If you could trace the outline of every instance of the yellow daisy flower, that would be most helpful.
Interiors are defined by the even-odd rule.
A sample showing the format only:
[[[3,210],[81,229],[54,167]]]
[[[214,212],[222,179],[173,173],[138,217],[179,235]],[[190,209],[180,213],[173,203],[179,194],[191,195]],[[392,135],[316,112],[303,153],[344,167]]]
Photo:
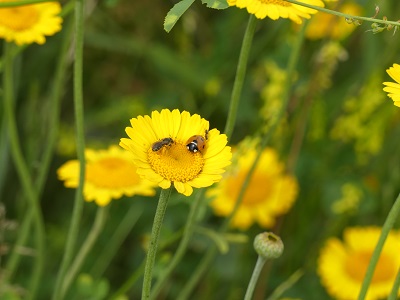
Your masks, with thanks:
[[[293,21],[298,24],[302,23],[301,17],[308,19],[310,18],[310,14],[314,14],[318,11],[302,6],[298,5],[282,0],[226,0],[230,6],[236,6],[239,8],[247,8],[248,13],[253,14],[259,19],[263,19],[267,17],[271,18],[272,20],[276,20],[280,18],[287,18]],[[321,0],[303,0],[300,2],[307,4],[322,7],[325,5]]]
[[[344,240],[342,241],[336,238],[330,238],[321,250],[318,262],[318,271],[321,281],[331,296],[337,299],[346,299],[348,300],[357,299],[369,262],[381,232],[381,228],[377,227],[356,227],[352,228],[348,228],[343,232]],[[389,234],[375,270],[375,272],[365,300],[386,299],[390,292],[400,265],[400,258],[399,254],[400,244],[400,232],[392,230]]]
[[[100,206],[105,206],[113,199],[119,199],[124,195],[129,196],[138,195],[151,196],[155,195],[154,184],[146,180],[142,180],[136,173],[136,169],[132,162],[132,155],[128,152],[123,150],[117,146],[111,146],[106,150],[98,150],[86,149],[85,153],[86,161],[84,192],[83,192],[85,200],[89,202],[94,201]],[[62,165],[57,171],[58,178],[64,182],[65,187],[70,188],[75,188],[78,186],[80,165],[78,160],[71,160]]]
[[[153,111],[151,116],[139,116],[130,120],[131,126],[126,128],[126,132],[130,139],[121,138],[120,146],[132,152],[134,156],[133,160],[137,167],[137,171],[142,178],[146,178],[158,184],[161,188],[166,189],[170,187],[172,182],[178,192],[188,196],[192,194],[194,188],[207,187],[220,180],[225,167],[230,164],[231,150],[227,145],[227,137],[216,129],[209,130],[209,122],[196,114],[192,115],[185,111],[163,109],[161,112]]]
[[[393,64],[393,66],[386,70],[389,75],[392,79],[396,81],[396,83],[390,82],[386,82],[382,83],[387,86],[386,87],[382,89],[389,94],[387,95],[394,101],[394,105],[400,107],[400,65],[398,64]]]
[[[252,176],[250,182],[238,211],[233,218],[231,226],[244,230],[250,227],[253,223],[257,222],[262,228],[270,228],[275,224],[275,220],[278,216],[286,213],[292,206],[298,194],[298,185],[295,178],[284,173],[284,166],[279,160],[275,150],[267,148],[263,151],[255,171]],[[253,163],[257,153],[253,148],[249,148],[243,151],[237,159],[237,164],[224,178],[216,187],[207,191],[207,196],[216,198],[210,204],[216,215],[223,216],[228,216],[232,211],[246,176]]]
[[[340,40],[345,38],[351,34],[356,27],[355,25],[347,23],[344,18],[340,18],[334,15],[322,12],[319,12],[312,17],[306,29],[305,33],[306,37],[313,40],[320,39],[327,37],[334,39]],[[362,11],[362,7],[357,4],[353,3],[346,3],[337,8],[342,12],[351,15],[357,16],[361,15]],[[335,4],[328,7],[335,9]]]
[[[0,8],[0,38],[4,39],[8,42],[14,42],[18,45],[35,43],[40,44],[45,44],[45,36],[50,36],[61,30],[62,18],[57,15],[61,12],[61,5],[57,2],[49,2],[43,3],[4,8]],[[0,0],[0,2],[11,2],[16,0]]]

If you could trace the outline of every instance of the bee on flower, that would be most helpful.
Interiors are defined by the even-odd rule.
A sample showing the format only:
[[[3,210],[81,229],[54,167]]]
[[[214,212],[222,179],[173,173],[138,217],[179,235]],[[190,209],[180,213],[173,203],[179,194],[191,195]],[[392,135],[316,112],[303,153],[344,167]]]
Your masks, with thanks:
[[[209,129],[209,122],[196,114],[192,115],[185,111],[164,109],[160,111],[153,111],[151,115],[139,116],[130,120],[131,126],[126,128],[126,132],[129,138],[122,138],[119,145],[133,154],[133,161],[137,168],[137,174],[157,184],[165,190],[173,184],[177,191],[187,196],[191,195],[194,188],[208,187],[221,179],[226,167],[231,163],[231,150],[227,143],[227,136],[216,129]]]

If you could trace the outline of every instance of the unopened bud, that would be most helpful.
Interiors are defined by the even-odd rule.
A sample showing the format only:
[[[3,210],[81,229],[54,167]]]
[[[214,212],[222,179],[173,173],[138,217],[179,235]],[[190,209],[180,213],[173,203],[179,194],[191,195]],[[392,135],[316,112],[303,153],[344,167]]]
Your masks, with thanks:
[[[259,234],[255,237],[254,244],[254,248],[258,255],[264,258],[265,259],[274,259],[280,257],[283,252],[284,248],[284,245],[280,237],[271,232],[265,232],[260,234]]]

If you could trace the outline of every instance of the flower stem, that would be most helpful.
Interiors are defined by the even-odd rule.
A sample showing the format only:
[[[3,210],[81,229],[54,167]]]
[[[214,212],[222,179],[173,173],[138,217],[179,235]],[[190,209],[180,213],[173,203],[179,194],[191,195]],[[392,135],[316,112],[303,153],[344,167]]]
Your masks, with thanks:
[[[304,273],[303,271],[299,269],[300,270],[295,271],[290,277],[280,284],[266,300],[277,300],[281,298],[284,292],[290,288],[302,277]]]
[[[251,277],[250,281],[248,285],[244,299],[245,300],[251,300],[253,295],[254,289],[259,277],[261,271],[266,261],[266,259],[260,256],[259,255]]]
[[[4,2],[0,3],[0,8],[8,7],[12,7],[26,5],[41,3],[46,2],[55,2],[58,0],[22,0],[13,2],[15,1]]]
[[[344,13],[338,12],[334,10],[327,9],[322,7],[316,6],[299,1],[293,0],[284,0],[287,2],[295,4],[309,8],[319,11],[331,14],[348,19],[354,19],[362,21],[366,21],[370,22],[383,24],[385,25],[389,25],[400,26],[400,23],[397,21],[389,21],[366,17],[355,16]]]
[[[154,219],[153,223],[151,236],[149,248],[147,253],[146,262],[144,273],[144,278],[143,282],[142,295],[141,300],[149,299],[151,290],[152,276],[158,244],[160,232],[163,220],[171,193],[172,189],[172,184],[171,187],[167,189],[162,189],[160,195]]]
[[[394,300],[398,299],[398,294],[400,287],[400,267],[396,276],[395,281],[392,288],[391,292],[388,298],[388,300]]]
[[[358,300],[364,300],[367,293],[368,288],[372,280],[373,275],[386,239],[394,225],[394,224],[398,217],[400,213],[400,194],[399,194],[388,215],[385,221],[378,241],[371,258],[359,293]]]
[[[235,79],[231,96],[229,110],[225,128],[224,133],[228,136],[228,141],[232,133],[235,125],[237,114],[238,107],[242,90],[243,85],[246,73],[248,59],[256,26],[257,20],[254,15],[250,14],[246,30],[244,36],[237,66]]]
[[[28,200],[29,208],[27,208],[33,212],[33,219],[35,223],[35,227],[36,259],[29,288],[29,299],[34,299],[43,272],[45,252],[45,231],[43,218],[37,193],[35,191],[29,169],[23,156],[21,146],[19,140],[14,109],[14,86],[13,77],[14,79],[13,67],[12,44],[5,42],[4,53],[4,74],[3,79],[4,101],[4,112],[7,123],[9,139],[10,139],[11,153],[17,172],[22,184],[24,192]]]
[[[162,288],[166,282],[169,276],[180,261],[185,253],[191,236],[192,236],[196,219],[196,212],[197,214],[201,202],[202,202],[205,190],[201,189],[197,194],[194,201],[192,202],[190,211],[186,223],[182,239],[181,239],[178,247],[171,261],[167,267],[160,276],[154,287],[151,295],[151,299],[155,299]]]
[[[72,259],[77,238],[79,232],[79,228],[83,207],[83,201],[82,197],[84,184],[85,172],[85,160],[84,151],[85,147],[84,134],[83,92],[82,94],[83,52],[84,2],[83,0],[75,0],[74,14],[75,16],[75,56],[73,77],[74,89],[74,103],[76,132],[77,156],[80,164],[79,177],[79,183],[76,191],[72,216],[71,223],[69,230],[63,258],[58,274],[53,295],[53,300],[58,300],[62,299],[60,295],[62,285],[66,271]]]
[[[277,117],[273,119],[273,122],[261,140],[260,148],[255,159],[252,166],[247,174],[237,199],[233,210],[222,225],[219,231],[224,233],[228,228],[230,223],[237,211],[242,201],[246,189],[256,168],[259,159],[261,155],[261,151],[268,143],[280,120],[286,111],[289,101],[295,67],[299,59],[300,50],[304,39],[304,34],[306,26],[304,23],[297,37],[297,39],[290,56],[287,68],[287,76],[285,85],[286,89],[282,98],[283,102]],[[177,299],[182,300],[188,298],[192,290],[193,290],[205,271],[209,269],[209,266],[217,252],[216,246],[208,248],[209,249],[193,273],[190,279],[182,290]]]
[[[100,278],[110,263],[116,253],[119,249],[129,233],[132,229],[143,212],[142,208],[135,205],[131,205],[129,209],[126,213],[124,217],[121,221],[117,228],[114,230],[112,235],[109,239],[106,247],[99,254],[89,273],[94,275],[96,278]]]
[[[35,182],[37,196],[40,200],[47,176],[52,156],[53,158],[54,147],[58,134],[61,96],[63,91],[62,85],[64,84],[67,67],[67,61],[68,47],[70,43],[71,35],[71,24],[70,22],[63,28],[66,32],[66,38],[63,39],[54,79],[53,89],[51,99],[51,117],[48,125],[49,131],[48,136],[48,140],[44,143],[45,147],[38,176]],[[21,256],[19,254],[18,249],[26,243],[33,216],[33,212],[29,209],[24,215],[17,239],[6,265],[6,275],[8,280],[11,280],[18,265]]]
[[[217,248],[218,247],[214,246],[209,248],[205,255],[200,262],[197,267],[192,273],[190,278],[186,283],[184,287],[179,294],[177,298],[177,300],[184,300],[189,299],[189,297],[191,293],[196,286],[199,281],[204,273],[205,273],[217,253]]]
[[[69,269],[66,273],[62,286],[61,291],[61,298],[65,298],[64,297],[67,291],[74,279],[76,275],[79,271],[85,259],[92,248],[104,226],[106,220],[107,212],[107,207],[99,207],[97,210],[96,216],[92,227],[80,250],[77,254],[74,261]]]

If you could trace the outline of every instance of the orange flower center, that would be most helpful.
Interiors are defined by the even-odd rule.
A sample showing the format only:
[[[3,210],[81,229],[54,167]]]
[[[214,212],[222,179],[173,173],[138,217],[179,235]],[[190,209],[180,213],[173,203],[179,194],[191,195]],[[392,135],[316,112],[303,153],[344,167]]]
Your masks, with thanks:
[[[140,182],[140,178],[135,172],[131,162],[120,158],[114,157],[109,157],[92,162],[88,162],[86,166],[86,180],[96,186],[103,188],[111,188],[111,189],[128,187],[135,185]]]
[[[348,256],[345,265],[346,272],[356,281],[361,283],[363,281],[372,253],[365,251],[360,252],[355,252]],[[383,282],[394,279],[397,271],[393,263],[392,259],[383,253],[382,253],[380,257],[373,276],[372,283],[376,283]]]
[[[269,197],[271,193],[271,181],[266,174],[259,172],[255,171],[247,188],[245,192],[244,197],[242,201],[242,205],[250,206],[254,206],[261,202],[265,202]],[[227,186],[226,191],[230,198],[236,201],[243,184],[249,170],[244,170],[246,171],[241,171],[237,174],[230,176],[227,180]]]
[[[186,182],[191,180],[198,176],[204,165],[204,159],[200,151],[195,153],[189,151],[186,147],[186,144],[175,141],[173,144],[164,146],[159,151],[153,151],[150,146],[147,154],[148,160],[151,167],[155,172],[171,182]]]
[[[287,7],[291,6],[291,3],[287,2],[288,1],[278,0],[258,0],[264,4],[268,4],[282,6]]]
[[[39,16],[38,12],[33,5],[25,5],[23,6],[19,6],[7,8],[0,8],[0,25],[8,28],[14,31],[22,31],[30,28],[38,22]],[[9,0],[5,1],[4,0],[0,0],[0,2],[10,2]]]

